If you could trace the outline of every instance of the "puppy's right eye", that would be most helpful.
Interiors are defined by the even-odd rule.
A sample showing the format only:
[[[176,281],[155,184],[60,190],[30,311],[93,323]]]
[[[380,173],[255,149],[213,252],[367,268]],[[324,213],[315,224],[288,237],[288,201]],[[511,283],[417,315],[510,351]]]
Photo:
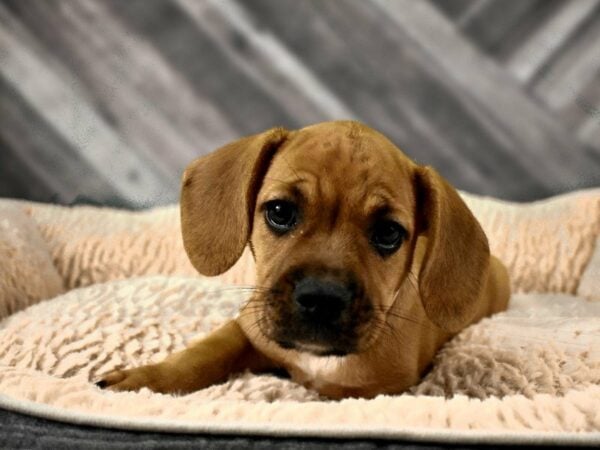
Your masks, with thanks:
[[[388,255],[394,252],[399,248],[406,236],[406,230],[397,222],[390,220],[382,220],[375,223],[372,229],[371,243],[382,256]]]
[[[273,200],[265,203],[265,219],[268,226],[275,232],[279,234],[283,234],[294,228],[298,220],[298,208],[294,203],[286,200]]]

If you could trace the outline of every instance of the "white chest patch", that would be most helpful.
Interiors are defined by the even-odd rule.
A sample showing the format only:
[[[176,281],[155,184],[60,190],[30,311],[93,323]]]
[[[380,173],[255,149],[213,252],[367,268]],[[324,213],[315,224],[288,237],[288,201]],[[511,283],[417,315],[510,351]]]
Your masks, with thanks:
[[[316,381],[321,380],[331,382],[335,382],[337,378],[341,375],[342,369],[345,361],[345,357],[339,357],[333,356],[329,357],[317,356],[307,353],[300,353],[297,362],[298,368],[309,378]]]

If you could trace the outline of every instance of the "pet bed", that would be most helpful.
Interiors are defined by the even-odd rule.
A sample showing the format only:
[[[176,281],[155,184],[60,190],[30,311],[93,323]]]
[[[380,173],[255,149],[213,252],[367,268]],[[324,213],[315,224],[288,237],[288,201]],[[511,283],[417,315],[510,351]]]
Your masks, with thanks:
[[[231,318],[248,295],[245,290],[230,287],[253,283],[253,265],[248,252],[227,274],[211,279],[197,275],[186,258],[180,238],[177,206],[164,207],[142,212],[86,207],[63,207],[12,200],[0,200],[0,317],[0,407],[20,412],[69,422],[129,429],[180,432],[261,434],[275,436],[298,436],[398,438],[444,442],[544,443],[592,445],[600,441],[600,191],[594,188],[524,205],[462,194],[488,234],[492,250],[509,268],[514,293],[508,310],[465,329],[439,352],[433,367],[420,384],[402,395],[329,401],[288,380],[269,375],[239,374],[225,383],[183,396],[160,395],[146,390],[119,393],[99,390],[91,381],[107,370],[158,361]]]

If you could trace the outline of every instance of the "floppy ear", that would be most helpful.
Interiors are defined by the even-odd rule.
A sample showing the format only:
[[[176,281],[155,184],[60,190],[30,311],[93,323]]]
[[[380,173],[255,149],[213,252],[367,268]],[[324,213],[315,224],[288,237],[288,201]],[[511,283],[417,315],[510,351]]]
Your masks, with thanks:
[[[427,245],[419,276],[419,288],[422,304],[429,319],[438,326],[450,332],[458,331],[467,325],[477,312],[479,297],[487,279],[490,254],[487,238],[479,223],[454,188],[433,169],[429,167],[418,167],[416,174],[416,185],[418,196],[417,207],[420,211],[418,219],[419,226],[427,238]]]
[[[193,266],[202,274],[212,276],[225,272],[239,259],[249,238],[257,194],[272,157],[287,135],[287,131],[282,128],[275,128],[265,132],[238,140],[192,162],[183,173],[180,203],[181,223],[184,247]]]

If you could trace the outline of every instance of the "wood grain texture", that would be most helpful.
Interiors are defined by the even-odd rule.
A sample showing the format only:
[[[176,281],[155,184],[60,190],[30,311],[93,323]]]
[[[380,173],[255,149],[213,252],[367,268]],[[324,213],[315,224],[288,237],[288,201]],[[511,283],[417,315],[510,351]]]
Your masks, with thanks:
[[[338,0],[332,3],[308,0],[51,0],[0,0],[0,195],[71,204],[76,198],[137,208],[177,201],[180,175],[187,162],[233,139],[277,125],[295,128],[323,120],[355,118],[381,130],[416,161],[432,165],[462,190],[516,200],[531,200],[578,188],[600,185],[600,0],[421,0]]]

